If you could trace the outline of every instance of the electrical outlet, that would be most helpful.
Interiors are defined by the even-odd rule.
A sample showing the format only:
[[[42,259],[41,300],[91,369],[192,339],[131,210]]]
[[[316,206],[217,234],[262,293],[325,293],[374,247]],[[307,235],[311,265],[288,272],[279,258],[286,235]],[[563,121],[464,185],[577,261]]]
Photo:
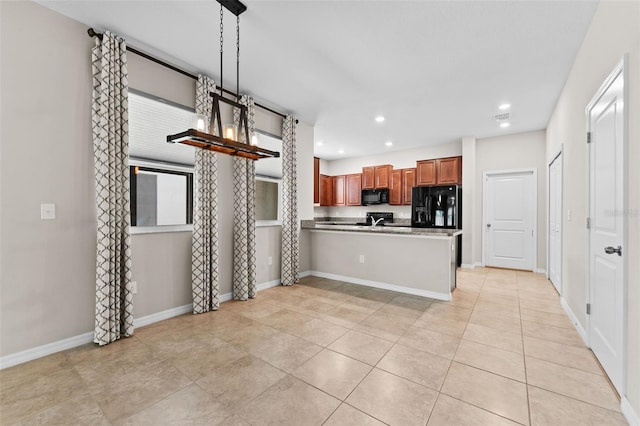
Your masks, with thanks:
[[[365,257],[364,255],[360,255],[359,258],[359,262],[361,263],[365,263]]]
[[[269,256],[268,259],[268,265],[272,265],[273,264],[273,260],[271,256]]]
[[[55,204],[41,204],[41,220],[52,220],[56,219],[56,208]]]
[[[132,294],[137,294],[138,290],[137,287],[137,283],[136,281],[132,281],[131,284]]]
[[[567,212],[567,221],[571,221],[571,209],[568,209]]]

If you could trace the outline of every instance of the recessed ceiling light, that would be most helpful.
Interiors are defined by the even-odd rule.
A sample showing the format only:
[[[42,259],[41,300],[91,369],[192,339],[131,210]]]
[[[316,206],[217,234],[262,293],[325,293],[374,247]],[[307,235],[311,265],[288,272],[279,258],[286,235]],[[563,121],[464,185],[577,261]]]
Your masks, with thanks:
[[[383,116],[377,116],[375,119],[376,122],[380,123],[385,121],[385,117]]]
[[[316,144],[319,146],[322,146],[323,144],[323,142],[322,141],[318,141]]]
[[[341,149],[337,152],[340,154],[344,154],[344,150],[342,149]]]
[[[502,104],[499,107],[500,110],[506,110],[510,108],[511,106],[510,104],[506,103]]]
[[[500,126],[501,128],[505,128],[510,126],[510,123],[508,122],[503,122],[505,123],[501,123]]]
[[[394,144],[390,141],[386,141],[388,142],[385,142],[385,145],[388,147],[392,146]]]

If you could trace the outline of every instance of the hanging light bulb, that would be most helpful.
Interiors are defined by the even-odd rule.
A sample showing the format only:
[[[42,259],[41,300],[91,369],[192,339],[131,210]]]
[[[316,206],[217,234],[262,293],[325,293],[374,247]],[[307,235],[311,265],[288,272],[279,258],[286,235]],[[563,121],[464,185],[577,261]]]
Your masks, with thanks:
[[[202,114],[195,114],[194,116],[193,125],[194,129],[200,132],[209,133],[209,122],[208,117]]]
[[[227,139],[235,141],[238,141],[238,129],[236,125],[232,124],[225,124],[223,127],[223,136],[226,140]]]

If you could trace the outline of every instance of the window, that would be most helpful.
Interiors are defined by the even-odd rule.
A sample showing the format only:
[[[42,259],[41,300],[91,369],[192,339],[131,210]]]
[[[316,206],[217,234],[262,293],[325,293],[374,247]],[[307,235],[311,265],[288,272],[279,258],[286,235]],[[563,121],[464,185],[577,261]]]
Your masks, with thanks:
[[[193,126],[194,110],[135,91],[129,91],[129,154],[131,197],[131,217],[132,233],[179,231],[191,230],[193,221],[193,168],[195,148],[184,145],[166,143],[166,135],[180,132]]]
[[[262,225],[275,224],[280,224],[281,220],[281,205],[280,201],[281,197],[280,191],[281,181],[279,180],[262,177],[256,177],[256,221]]]
[[[259,226],[281,225],[281,203],[282,157],[276,158],[259,159],[255,162],[256,176],[256,225]],[[259,133],[258,142],[261,147],[271,150],[281,152],[282,150],[282,140],[267,134]]]
[[[131,225],[147,227],[175,225],[187,225],[193,223],[193,211],[192,207],[193,193],[193,174],[190,172],[133,165],[130,169],[131,201]]]

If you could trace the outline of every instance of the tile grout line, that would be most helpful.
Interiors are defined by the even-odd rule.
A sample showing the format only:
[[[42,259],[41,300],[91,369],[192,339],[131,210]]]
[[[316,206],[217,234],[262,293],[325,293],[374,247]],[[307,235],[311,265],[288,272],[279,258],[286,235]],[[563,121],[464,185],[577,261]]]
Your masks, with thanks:
[[[524,368],[525,380],[525,388],[527,403],[528,417],[529,423],[531,426],[532,422],[531,403],[529,392],[529,386],[527,365],[526,358],[526,352],[524,339],[525,339],[523,322],[522,317],[522,312],[520,296],[520,286],[517,274],[516,275],[516,280],[518,295],[518,305],[520,322],[521,332],[521,339],[523,352],[522,353],[522,359]]]

